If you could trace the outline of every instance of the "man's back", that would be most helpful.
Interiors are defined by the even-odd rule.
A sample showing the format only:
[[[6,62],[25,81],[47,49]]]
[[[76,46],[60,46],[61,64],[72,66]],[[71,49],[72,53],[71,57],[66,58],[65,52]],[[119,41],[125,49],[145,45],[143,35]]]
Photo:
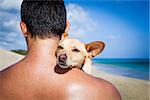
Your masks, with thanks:
[[[31,63],[24,61],[23,61],[19,63],[2,72],[0,78],[0,99],[3,100],[119,100],[120,98],[118,93],[116,89],[109,83],[101,79],[97,79],[85,73],[78,69],[74,68],[63,74],[59,74],[55,72],[55,70],[52,66],[56,65],[54,63],[50,66],[43,65]]]

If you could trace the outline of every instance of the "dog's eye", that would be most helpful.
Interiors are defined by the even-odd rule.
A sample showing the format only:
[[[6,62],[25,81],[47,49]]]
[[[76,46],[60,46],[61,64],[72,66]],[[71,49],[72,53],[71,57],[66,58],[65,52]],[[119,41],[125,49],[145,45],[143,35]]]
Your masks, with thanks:
[[[58,46],[58,49],[63,49],[63,47],[62,46]]]
[[[71,51],[76,52],[81,52],[77,49],[74,49]]]

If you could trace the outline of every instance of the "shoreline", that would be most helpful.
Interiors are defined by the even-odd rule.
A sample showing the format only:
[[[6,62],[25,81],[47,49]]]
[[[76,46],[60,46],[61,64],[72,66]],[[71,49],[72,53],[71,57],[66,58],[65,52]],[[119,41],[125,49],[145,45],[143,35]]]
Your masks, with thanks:
[[[124,65],[123,66],[119,65],[112,64],[108,64],[93,62],[93,67],[98,70],[101,71],[102,71],[109,74],[121,76],[130,78],[134,78],[136,79],[150,81],[149,76],[149,67],[148,65],[146,71],[144,71],[140,69],[138,69],[139,67],[137,68],[136,66],[138,65],[134,66],[132,65],[130,68],[128,64],[127,67]],[[143,66],[140,66],[141,69]],[[137,69],[135,69],[136,67]]]

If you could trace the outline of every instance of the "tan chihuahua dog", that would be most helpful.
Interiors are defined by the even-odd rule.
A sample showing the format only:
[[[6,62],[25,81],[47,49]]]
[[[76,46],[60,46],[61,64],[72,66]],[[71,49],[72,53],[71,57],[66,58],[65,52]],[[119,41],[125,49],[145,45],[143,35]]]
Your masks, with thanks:
[[[73,67],[81,69],[83,68],[84,71],[90,74],[91,74],[91,65],[92,63],[91,58],[92,58],[101,53],[103,50],[105,46],[105,44],[104,43],[100,41],[96,41],[88,44],[85,44],[76,39],[68,38],[68,34],[66,33],[64,33],[62,38],[59,43],[56,53],[57,60],[57,64],[62,68],[69,68],[67,67],[73,68]]]

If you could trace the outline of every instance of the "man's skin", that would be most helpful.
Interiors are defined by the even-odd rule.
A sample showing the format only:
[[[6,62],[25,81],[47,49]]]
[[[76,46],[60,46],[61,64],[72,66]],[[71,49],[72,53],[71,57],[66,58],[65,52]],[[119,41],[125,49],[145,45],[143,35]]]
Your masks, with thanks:
[[[56,61],[55,52],[58,45],[59,39],[54,37],[55,38],[43,39],[35,38],[30,38],[30,34],[26,34],[27,29],[25,23],[21,22],[21,26],[22,32],[23,32],[25,37],[27,37],[28,47],[28,52],[25,58],[19,62],[13,65],[0,73],[0,100],[121,100],[121,98],[118,92],[114,86],[110,83],[104,80],[99,78],[95,78],[89,75],[78,69],[74,68],[63,74],[59,74],[54,70],[56,65]],[[68,30],[68,26],[66,26],[66,31]]]

